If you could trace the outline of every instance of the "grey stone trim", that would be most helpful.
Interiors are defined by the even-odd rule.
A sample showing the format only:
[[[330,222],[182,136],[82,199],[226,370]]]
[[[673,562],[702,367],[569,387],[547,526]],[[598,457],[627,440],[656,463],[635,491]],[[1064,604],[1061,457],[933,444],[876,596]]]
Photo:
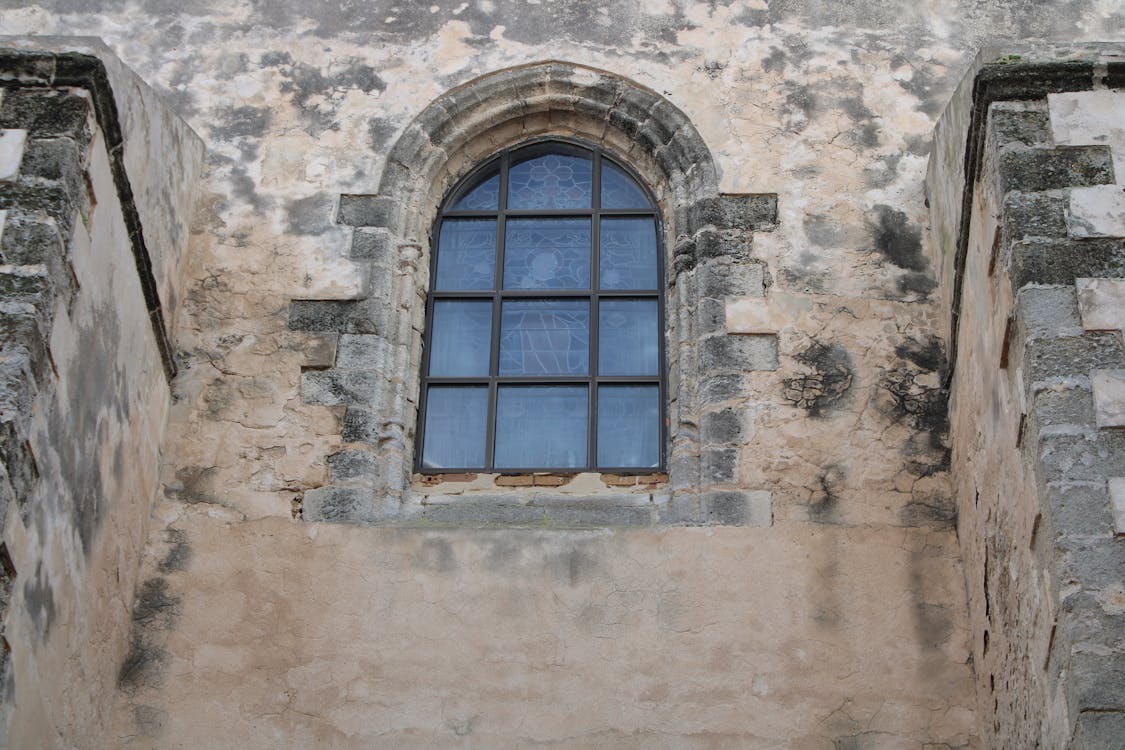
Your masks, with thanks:
[[[0,115],[0,127],[13,127],[12,123],[46,137],[72,138],[81,150],[89,137],[85,122],[87,104],[83,101],[81,114],[76,102],[67,101],[59,108],[28,100],[45,95],[45,89],[83,88],[90,93],[89,105],[105,140],[113,179],[118,196],[146,306],[166,377],[170,383],[176,373],[174,351],[164,318],[163,307],[129,178],[124,164],[124,142],[118,111],[104,63],[95,56],[79,53],[6,49],[0,49],[0,87],[7,89]],[[84,188],[75,195],[64,189],[40,189],[25,188],[9,200],[24,211],[42,208],[54,217],[63,236],[67,238],[74,213],[86,198]],[[42,204],[52,197],[58,202],[61,194],[69,200],[49,206]],[[0,209],[8,208],[7,198],[0,191]]]
[[[762,523],[761,498],[727,489],[737,480],[737,433],[721,441],[717,425],[700,443],[698,424],[718,425],[719,415],[705,416],[695,389],[710,376],[733,387],[725,376],[778,368],[777,336],[726,334],[725,298],[763,295],[770,281],[764,262],[751,257],[752,234],[778,226],[776,194],[719,194],[711,152],[685,114],[657,93],[608,72],[569,63],[550,61],[491,73],[444,94],[421,111],[388,152],[377,190],[341,195],[335,220],[354,229],[348,257],[364,266],[370,281],[361,299],[292,301],[288,324],[293,330],[340,334],[334,367],[303,371],[300,391],[305,402],[343,408],[342,434],[347,449],[328,458],[330,485],[305,493],[303,518],[364,523],[597,526],[660,523]],[[553,130],[525,131],[527,117],[545,114],[565,125],[563,137],[594,142],[636,167],[661,197],[666,219],[668,352],[670,417],[669,448],[670,484],[682,498],[670,497],[654,511],[618,507],[613,495],[574,499],[561,494],[546,508],[543,494],[457,496],[456,502],[420,501],[410,492],[410,465],[428,263],[427,238],[442,196],[466,172],[498,149],[553,134]]]

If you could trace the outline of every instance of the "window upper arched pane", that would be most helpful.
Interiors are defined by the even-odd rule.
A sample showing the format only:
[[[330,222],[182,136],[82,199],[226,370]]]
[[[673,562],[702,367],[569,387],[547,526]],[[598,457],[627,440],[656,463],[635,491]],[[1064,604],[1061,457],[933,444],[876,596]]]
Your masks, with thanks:
[[[428,472],[572,470],[649,471],[663,467],[664,433],[663,263],[657,210],[647,190],[626,169],[597,150],[550,140],[503,153],[454,187],[438,218],[432,251],[432,288],[428,297],[419,422],[419,470]]]

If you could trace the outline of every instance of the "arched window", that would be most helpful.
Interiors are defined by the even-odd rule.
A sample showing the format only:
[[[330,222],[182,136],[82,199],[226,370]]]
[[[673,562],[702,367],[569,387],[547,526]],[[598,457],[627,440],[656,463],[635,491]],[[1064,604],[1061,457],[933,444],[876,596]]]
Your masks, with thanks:
[[[545,141],[506,151],[475,170],[448,194],[434,228],[430,291],[427,300],[416,467],[423,473],[463,471],[582,471],[643,472],[664,468],[664,449],[663,254],[658,210],[649,192],[631,172],[598,149],[561,141]]]

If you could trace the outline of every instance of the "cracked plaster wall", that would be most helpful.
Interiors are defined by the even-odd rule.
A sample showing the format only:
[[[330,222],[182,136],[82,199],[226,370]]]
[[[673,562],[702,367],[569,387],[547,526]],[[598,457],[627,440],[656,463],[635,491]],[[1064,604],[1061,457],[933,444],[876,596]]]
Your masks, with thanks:
[[[668,3],[484,2],[434,4],[184,3],[19,3],[0,11],[6,32],[98,35],[176,107],[208,144],[202,206],[193,219],[185,298],[173,333],[181,354],[161,475],[160,505],[134,613],[135,631],[115,721],[123,745],[172,747],[188,738],[270,748],[283,736],[295,744],[465,746],[476,732],[496,747],[536,739],[561,745],[659,746],[957,747],[975,744],[964,603],[943,414],[944,327],[923,188],[931,128],[978,45],[992,37],[1099,38],[1121,27],[1113,4],[721,2]],[[588,532],[386,530],[297,524],[291,518],[304,493],[327,482],[326,457],[341,448],[341,410],[301,402],[300,368],[325,362],[332,342],[286,329],[292,298],[349,298],[366,284],[347,255],[351,231],[333,223],[339,194],[373,192],[388,148],[414,115],[440,94],[484,73],[543,59],[571,60],[613,71],[661,93],[687,114],[713,152],[723,192],[778,194],[778,230],[754,237],[752,255],[769,273],[766,297],[727,300],[724,324],[732,334],[767,328],[779,335],[778,370],[734,374],[738,487],[771,492],[773,527],[758,529],[672,529]]]

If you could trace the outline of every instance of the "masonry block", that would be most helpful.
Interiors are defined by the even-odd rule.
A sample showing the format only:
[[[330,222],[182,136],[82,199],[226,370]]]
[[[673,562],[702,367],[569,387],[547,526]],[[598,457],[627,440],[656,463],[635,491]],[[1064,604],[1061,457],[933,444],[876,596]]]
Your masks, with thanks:
[[[398,209],[397,199],[391,197],[375,195],[342,194],[340,198],[340,202],[337,220],[340,224],[356,227],[393,227]]]
[[[1075,280],[1077,291],[1077,298],[1082,324],[1085,330],[1094,331],[1120,330],[1125,329],[1125,279],[1101,278],[1079,278]]]
[[[1110,184],[1114,181],[1111,151],[1105,146],[1087,146],[1079,148],[1059,149],[1020,149],[1006,150],[999,155],[998,171],[1001,191],[1005,193],[1010,191],[1037,192],[1083,186]]]
[[[987,127],[989,140],[998,148],[1014,143],[1028,147],[1053,145],[1050,127],[1049,116],[1045,106],[1029,107],[1022,103],[997,102],[992,104],[989,110]]]
[[[301,376],[300,392],[304,403],[331,406],[373,406],[378,403],[382,392],[386,387],[386,380],[377,373],[364,370],[329,369],[305,371]]]
[[[345,333],[377,333],[377,324],[372,318],[370,306],[367,300],[293,300],[290,304],[288,325],[291,330],[314,331],[327,331]]]
[[[1125,348],[1120,335],[1113,333],[1088,333],[1084,335],[1034,339],[1026,344],[1025,360],[1026,378],[1032,383],[1046,379],[1073,376],[1088,377],[1093,370],[1125,368]]]
[[[1040,435],[1038,445],[1043,474],[1046,481],[1101,480],[1120,474],[1120,467],[1125,465],[1125,430],[1102,430],[1079,433],[1067,433]]]
[[[1080,714],[1076,722],[1071,750],[1120,750],[1121,740],[1125,735],[1125,712],[1088,711]]]
[[[735,372],[759,370],[776,370],[778,366],[778,346],[777,337],[772,335],[716,335],[702,339],[700,355],[702,369],[711,372]]]
[[[367,409],[350,407],[345,410],[342,431],[342,438],[344,442],[354,442],[374,445],[378,442],[382,423],[377,414]]]
[[[374,485],[378,474],[378,467],[374,455],[367,451],[359,450],[347,450],[332,454],[327,457],[329,476],[329,482],[334,485],[354,485],[370,487]]]
[[[349,253],[349,257],[356,260],[372,260],[378,262],[386,262],[390,260],[393,249],[393,236],[389,231],[379,228],[356,227],[353,234]]]
[[[391,364],[392,348],[389,342],[383,337],[369,334],[342,334],[337,344],[336,367],[344,369],[370,369],[384,371]]]
[[[1091,377],[1095,410],[1096,425],[1100,428],[1125,428],[1125,369],[1114,369],[1112,370],[1098,370],[1093,372]]]
[[[1069,210],[1066,218],[1069,236],[1079,238],[1109,237],[1114,238],[1125,238],[1125,187],[1118,185],[1101,185],[1093,187],[1078,187],[1071,190],[1069,197]]]
[[[1073,284],[1076,277],[1098,277],[1102,278],[1125,277],[1125,241],[1114,239],[1061,240],[1032,239],[1013,243],[1010,249],[1011,267],[1009,272],[1015,289],[1028,284]]]
[[[35,134],[36,138],[69,137],[82,143],[90,139],[89,121],[90,109],[89,100],[86,96],[66,90],[26,88],[8,91],[0,105],[0,128],[24,129]]]
[[[373,512],[373,489],[363,488],[328,486],[307,491],[304,495],[302,509],[303,518],[307,521],[338,522],[360,522],[371,519]]]
[[[778,194],[723,194],[718,197],[722,228],[743,231],[773,230],[777,225],[778,217]]]
[[[772,526],[772,502],[771,493],[767,491],[719,491],[707,493],[701,498],[701,520],[709,525],[752,526]]]
[[[1110,500],[1105,482],[1080,478],[1074,481],[1057,481],[1045,483],[1042,493],[1055,533],[1060,536],[1104,536],[1112,532],[1113,524],[1110,511]]]

